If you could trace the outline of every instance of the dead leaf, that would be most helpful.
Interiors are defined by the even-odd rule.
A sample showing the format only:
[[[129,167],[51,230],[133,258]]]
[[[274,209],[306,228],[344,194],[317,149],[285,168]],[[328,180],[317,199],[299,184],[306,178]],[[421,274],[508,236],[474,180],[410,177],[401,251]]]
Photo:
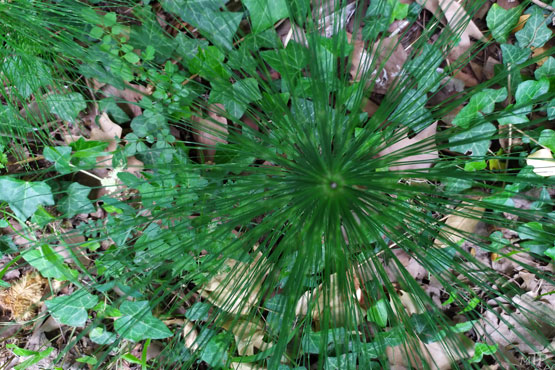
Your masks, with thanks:
[[[518,32],[519,31],[523,28],[531,14],[524,14],[520,16],[519,19],[517,26],[514,27],[511,32],[514,33]]]
[[[225,111],[223,104],[214,104],[208,107],[208,113],[209,119],[193,116],[192,120],[197,123],[193,129],[193,136],[195,141],[207,147],[212,147],[219,143],[227,143],[225,138],[228,134],[227,125],[227,119],[217,113],[218,110]],[[216,152],[216,148],[205,148],[203,151],[205,161],[213,161]]]
[[[543,148],[529,155],[526,160],[526,164],[533,167],[533,172],[540,176],[546,177],[555,176],[555,161],[551,152],[549,148]]]
[[[256,267],[263,263],[262,259],[262,254],[258,254],[250,265],[230,259],[225,263],[225,267],[219,270],[221,272],[215,275],[206,283],[202,287],[200,291],[201,296],[228,313],[244,315],[248,314],[258,300],[259,292],[263,277],[261,271],[255,271]],[[246,278],[252,274],[252,279]]]
[[[39,274],[35,272],[31,272],[26,274],[18,280],[12,284],[10,288],[0,291],[0,307],[11,313],[11,318],[18,322],[30,320],[35,316],[35,310],[41,299],[48,285],[48,281]]]
[[[427,369],[446,370],[452,368],[452,363],[465,358],[471,358],[474,354],[474,343],[469,339],[463,335],[458,335],[455,340],[428,343],[424,343],[415,338],[412,343],[405,346],[387,347],[386,351],[389,362],[392,366],[400,366],[406,368]]]
[[[183,329],[184,343],[185,347],[189,349],[193,352],[197,350],[198,348],[197,337],[198,339],[198,333],[194,326],[194,324],[188,320],[184,319],[184,325]]]
[[[447,216],[447,220],[442,228],[442,232],[443,238],[446,238],[455,244],[457,243],[468,235],[474,233],[480,221],[481,216],[485,210],[485,208],[467,203],[466,205],[463,205],[456,208],[454,213]],[[434,245],[441,248],[448,246],[438,238],[434,241]]]
[[[125,110],[132,114],[133,117],[136,117],[142,114],[142,110],[137,104],[143,97],[143,96],[152,94],[153,90],[152,86],[146,87],[139,85],[133,84],[129,84],[129,89],[120,90],[111,85],[106,85],[102,90],[103,94],[108,97],[120,98],[122,100],[115,100],[120,104],[124,105]]]
[[[438,153],[435,142],[431,141],[421,148],[423,141],[432,137],[436,134],[437,122],[435,122],[415,136],[414,138],[408,138],[406,134],[404,135],[402,139],[387,146],[377,154],[380,157],[387,155],[409,147],[415,145],[419,146],[418,154],[405,157],[398,160],[394,163],[399,163],[401,164],[388,167],[392,171],[398,171],[420,169],[430,168],[438,157]]]
[[[320,284],[317,288],[308,291],[303,294],[297,303],[295,312],[297,316],[304,316],[310,314],[314,322],[318,325],[325,307],[330,310],[330,321],[335,326],[341,326],[348,320],[358,323],[361,321],[364,315],[361,309],[360,304],[362,297],[362,291],[355,286],[355,294],[348,296],[340,290],[337,274],[331,274],[329,285]],[[348,317],[347,314],[352,316],[354,311],[354,317]]]
[[[231,330],[235,338],[235,342],[237,345],[237,351],[240,356],[250,356],[255,353],[255,349],[259,351],[263,351],[271,347],[271,343],[264,340],[265,335],[264,326],[262,322],[254,317],[251,317],[250,320],[240,320],[236,322],[231,320],[223,324],[223,328],[227,330]]]
[[[383,39],[381,43],[374,44],[371,51],[367,49],[364,42],[356,40],[353,42],[354,48],[350,73],[354,81],[360,81],[362,77],[367,77],[367,84],[371,84],[375,80],[374,92],[381,94],[385,94],[390,86],[400,74],[404,64],[409,56],[401,44],[397,35]],[[369,74],[367,73],[371,67],[376,68]],[[352,35],[348,33],[348,40],[351,41]],[[381,66],[385,61],[385,65]]]
[[[451,49],[449,56],[451,60],[455,60],[466,52],[471,46],[470,36],[478,40],[482,39],[483,35],[461,4],[454,0],[416,0],[419,4],[437,16],[438,15],[438,9],[440,9],[445,18],[443,22],[447,24],[450,29],[455,33],[460,36],[460,41],[457,46]],[[461,33],[462,25],[467,24],[463,31]]]

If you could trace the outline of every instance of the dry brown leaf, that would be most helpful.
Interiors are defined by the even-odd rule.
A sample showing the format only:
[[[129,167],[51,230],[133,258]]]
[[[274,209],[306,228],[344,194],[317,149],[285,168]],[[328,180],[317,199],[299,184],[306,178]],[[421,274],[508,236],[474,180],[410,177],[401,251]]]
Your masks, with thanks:
[[[228,133],[227,126],[227,119],[217,113],[218,110],[225,111],[223,104],[215,104],[208,107],[208,111],[209,119],[193,116],[192,120],[197,123],[195,128],[193,130],[194,134],[193,135],[195,141],[205,146],[212,147],[219,143],[227,143],[225,137]],[[216,149],[212,148],[203,149],[204,159],[206,161],[213,161],[215,155]]]
[[[442,228],[443,229],[442,233],[443,237],[448,239],[453,243],[457,243],[464,238],[466,234],[473,234],[480,221],[480,216],[485,210],[485,208],[468,204],[456,208],[455,213],[448,215],[445,224]],[[435,239],[434,245],[441,248],[446,247],[445,243],[439,239]],[[467,214],[472,217],[464,216]]]
[[[205,298],[216,306],[227,312],[234,314],[247,315],[257,301],[262,278],[260,271],[254,269],[262,263],[262,254],[258,254],[249,266],[244,263],[230,259],[224,264],[228,267],[220,270],[221,272],[212,277],[208,282],[203,285],[200,292],[201,296]],[[247,279],[252,273],[253,279]]]
[[[251,320],[240,320],[236,322],[231,320],[223,324],[223,328],[227,330],[231,330],[235,338],[235,341],[237,345],[237,351],[240,356],[249,356],[254,354],[256,349],[260,351],[263,351],[271,347],[271,343],[264,340],[265,332],[263,323],[258,319],[252,317]]]
[[[424,343],[414,338],[415,343],[406,347],[402,346],[391,347],[387,347],[386,351],[389,362],[392,366],[417,369],[425,369],[446,370],[452,368],[452,362],[462,359],[472,357],[474,353],[474,343],[463,335],[457,335],[457,341],[443,342]]]
[[[129,84],[130,88],[122,90],[117,89],[111,85],[106,85],[102,90],[103,94],[108,97],[112,96],[113,97],[122,99],[125,102],[121,102],[125,107],[131,113],[134,118],[142,114],[142,109],[136,104],[142,99],[144,95],[150,95],[153,91],[153,87],[146,87],[139,85],[133,84]],[[118,99],[117,102],[119,103]]]
[[[398,163],[411,162],[418,162],[391,166],[388,168],[392,171],[397,171],[430,168],[438,157],[438,152],[434,142],[430,142],[426,147],[419,149],[420,154],[413,155],[402,158],[397,161]],[[384,156],[413,145],[421,145],[420,142],[434,136],[436,134],[437,122],[435,122],[412,138],[408,138],[406,134],[401,140],[389,145],[379,152],[378,156]]]
[[[197,344],[198,333],[194,326],[194,324],[188,320],[184,320],[184,325],[183,329],[184,343],[185,347],[189,349],[194,352],[198,349],[198,342]]]
[[[451,49],[449,57],[453,60],[456,59],[465,53],[471,46],[470,36],[478,40],[484,37],[482,33],[471,19],[462,5],[455,0],[415,0],[421,5],[431,12],[437,15],[438,13],[438,9],[440,9],[445,18],[446,23],[452,31],[460,36],[460,41],[457,46]],[[462,33],[460,31],[463,24],[467,24]]]
[[[11,285],[9,289],[0,290],[0,307],[11,313],[11,318],[18,322],[22,321],[26,321],[34,317],[36,307],[40,301],[48,285],[48,281],[37,273],[32,272],[26,274]]]
[[[518,24],[510,31],[513,33],[515,33],[521,30],[525,25],[528,19],[529,17],[530,19],[531,14],[524,14],[519,17],[519,19]]]
[[[541,351],[548,347],[542,344],[539,339],[543,337],[549,340],[555,339],[555,322],[553,314],[555,311],[555,306],[547,301],[534,299],[535,295],[532,291],[527,293],[513,298],[513,303],[516,309],[515,311],[507,312],[507,310],[500,308],[486,311],[480,324],[475,326],[477,333],[481,339],[489,344],[497,344],[503,347],[516,347],[521,351],[528,353],[532,353],[537,351]]]
[[[549,148],[543,148],[529,155],[526,160],[526,164],[533,167],[533,172],[540,176],[546,177],[555,176],[555,161],[551,152]]]
[[[380,70],[373,70],[370,75],[366,74],[369,78],[367,79],[369,85],[374,79],[376,83],[373,91],[380,94],[385,94],[389,87],[400,73],[408,57],[408,55],[399,41],[398,36],[392,36],[382,40],[382,42],[374,45],[371,51],[367,49],[364,42],[356,40],[353,42],[354,48],[350,73],[354,81],[360,81],[364,74],[368,72],[373,62],[375,67]],[[348,33],[348,38],[351,42],[352,35]],[[383,68],[379,66],[385,61]]]
[[[336,326],[341,326],[348,319],[353,320],[357,323],[360,323],[364,315],[361,309],[360,304],[362,297],[362,292],[359,287],[355,286],[355,293],[352,297],[348,297],[340,291],[337,274],[331,274],[329,287],[326,292],[323,283],[316,288],[303,294],[297,303],[295,312],[297,316],[309,315],[309,310],[313,321],[318,325],[320,321],[320,316],[323,312],[325,307],[330,310],[331,322]],[[354,310],[354,317],[347,318],[347,310],[351,316]]]

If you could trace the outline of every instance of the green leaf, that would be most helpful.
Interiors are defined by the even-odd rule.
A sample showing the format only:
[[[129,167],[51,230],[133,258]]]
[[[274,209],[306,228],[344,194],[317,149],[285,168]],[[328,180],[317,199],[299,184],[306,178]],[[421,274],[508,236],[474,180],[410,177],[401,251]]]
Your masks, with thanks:
[[[166,327],[162,321],[154,317],[151,313],[148,301],[126,301],[121,304],[119,309],[124,316],[116,320],[114,324],[114,328],[119,335],[134,342],[138,342],[144,339],[161,339],[169,337],[174,334]]]
[[[553,247],[548,249],[544,251],[544,255],[545,255],[553,259],[554,262],[555,260],[555,246]]]
[[[552,32],[547,26],[547,21],[551,18],[547,17],[544,17],[542,10],[535,6],[533,6],[526,11],[531,15],[527,20],[525,25],[522,30],[518,31],[515,35],[520,47],[524,48],[535,47],[542,47],[551,37]]]
[[[209,304],[202,302],[196,302],[185,312],[185,316],[189,321],[205,320],[205,322],[208,318],[208,314],[209,310],[213,307],[211,304]]]
[[[462,153],[474,157],[480,157],[484,156],[489,148],[491,143],[489,139],[497,130],[493,124],[487,122],[471,128],[458,134],[453,135],[448,139],[451,144],[450,150]],[[483,138],[483,140],[479,140],[479,138]]]
[[[538,140],[539,144],[540,144],[548,148],[553,152],[551,153],[555,153],[555,131],[551,129],[546,129],[541,131],[540,136]]]
[[[109,12],[105,14],[103,18],[103,22],[104,26],[109,27],[111,27],[117,23],[117,18],[116,13],[112,12]]]
[[[47,301],[45,303],[51,315],[60,323],[71,326],[83,326],[88,318],[87,310],[95,306],[98,301],[98,297],[87,292],[85,289],[81,289],[70,295],[60,296]]]
[[[396,101],[397,107],[389,118],[392,122],[401,124],[411,128],[415,131],[418,132],[422,130],[432,123],[433,119],[429,111],[424,107],[428,99],[425,93],[419,90],[411,89],[403,96],[400,102]]]
[[[497,4],[493,4],[488,13],[486,19],[487,25],[492,34],[492,35],[497,42],[502,43],[506,42],[510,32],[517,24],[519,20],[519,17],[522,11],[521,6],[506,10]]]
[[[478,342],[476,343],[475,344],[475,348],[474,355],[471,360],[472,363],[474,363],[482,361],[483,356],[486,355],[491,355],[495,353],[496,353],[498,346],[497,344],[493,345],[489,345],[484,343],[480,343]]]
[[[293,76],[308,64],[308,59],[306,53],[306,49],[301,45],[295,42],[290,42],[285,49],[277,50],[272,50],[262,51],[261,54],[262,58],[274,69],[284,76]]]
[[[102,345],[107,345],[113,343],[116,339],[116,335],[113,333],[106,330],[105,328],[101,327],[95,327],[90,331],[89,336],[92,342]]]
[[[357,361],[357,353],[347,353],[337,356],[339,357],[327,357],[324,366],[324,370],[353,370],[357,369],[356,363]]]
[[[554,98],[547,103],[546,108],[547,118],[550,120],[555,120],[555,98]]]
[[[67,174],[72,172],[72,169],[70,163],[72,148],[67,146],[49,147],[49,146],[44,149],[43,154],[46,159],[51,162],[54,162],[54,166],[57,171],[61,174]]]
[[[388,319],[388,304],[385,299],[381,299],[368,309],[367,316],[368,314],[368,320],[374,322],[381,327],[386,327]]]
[[[516,65],[525,62],[529,58],[531,53],[530,49],[526,48],[521,48],[517,46],[508,44],[502,44],[501,47],[503,59],[503,65]]]
[[[165,0],[161,2],[166,11],[179,15],[183,21],[190,24],[199,29],[200,33],[216,45],[228,50],[233,49],[232,41],[243,15],[242,13],[228,12],[219,10],[225,3],[225,1],[217,0],[207,0],[199,2],[195,1],[173,0]]]
[[[547,60],[543,63],[543,65],[536,69],[534,73],[536,80],[540,80],[542,78],[546,78],[555,79],[555,58],[551,56],[549,56]]]
[[[124,55],[123,57],[129,62],[133,64],[137,63],[140,61],[140,57],[136,54],[133,52],[129,52],[125,54]]]
[[[525,81],[519,84],[516,91],[515,96],[516,102],[519,104],[525,104],[531,102],[535,100],[539,97],[545,94],[549,91],[549,81],[546,79],[540,79],[539,81],[531,80]]]
[[[87,214],[95,211],[95,208],[92,203],[88,198],[91,188],[89,187],[75,182],[71,184],[68,188],[67,192],[67,196],[60,200],[58,204],[58,209],[66,218],[70,218],[78,214]]]
[[[68,267],[64,262],[63,258],[48,245],[42,245],[39,247],[22,252],[23,258],[32,266],[40,272],[43,277],[50,278],[54,278],[61,281],[68,280],[74,282],[78,275],[77,271]]]
[[[52,75],[50,70],[42,60],[36,56],[28,57],[23,58],[19,56],[15,56],[4,59],[0,65],[0,70],[11,84],[13,84],[19,93],[23,98],[27,98],[41,87],[45,86],[52,83]]]
[[[285,0],[244,0],[244,3],[250,14],[251,23],[253,32],[256,33],[263,31],[272,26],[278,21],[288,16],[288,7]]]
[[[225,333],[216,334],[215,336],[212,330],[205,329],[199,336],[197,340],[200,344],[202,351],[200,354],[200,359],[215,368],[221,368],[227,362],[228,356],[227,350],[230,345]]]
[[[57,116],[64,121],[70,122],[74,122],[80,112],[86,108],[86,103],[83,97],[80,93],[71,92],[67,94],[61,95],[60,94],[50,95],[46,98],[46,102],[49,108],[49,111]]]
[[[109,98],[102,99],[98,101],[100,111],[104,111],[110,114],[111,118],[117,123],[124,123],[129,121],[130,119],[123,109],[120,108],[113,97],[107,97]]]
[[[484,160],[480,161],[472,161],[466,162],[464,167],[464,171],[470,172],[479,171],[485,169],[487,166],[487,162]]]
[[[469,102],[457,115],[453,121],[453,125],[459,126],[467,129],[472,123],[483,118],[485,114],[488,114],[493,112],[496,103],[501,102],[507,98],[507,89],[505,88],[496,90],[490,89],[486,89],[475,94],[471,98]]]
[[[35,213],[39,205],[54,205],[54,202],[50,186],[43,182],[28,182],[7,177],[0,177],[0,200],[6,201],[17,217],[23,220],[26,220]]]

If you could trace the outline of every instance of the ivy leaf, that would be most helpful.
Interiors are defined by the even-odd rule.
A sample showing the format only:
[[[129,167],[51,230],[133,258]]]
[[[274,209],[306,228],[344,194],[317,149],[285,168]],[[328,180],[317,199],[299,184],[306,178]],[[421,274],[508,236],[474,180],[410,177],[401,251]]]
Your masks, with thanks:
[[[515,35],[517,39],[519,46],[523,48],[536,47],[542,47],[551,37],[552,32],[547,26],[547,20],[551,18],[545,18],[541,9],[533,5],[532,7],[528,9],[530,16],[522,30],[518,31]]]
[[[527,48],[521,48],[517,46],[508,44],[502,44],[501,47],[503,59],[503,64],[508,65],[516,65],[525,62],[529,58],[531,51]]]
[[[210,94],[210,102],[219,103],[223,103],[226,111],[234,117],[240,119],[246,110],[247,104],[262,98],[262,96],[259,91],[258,82],[253,78],[247,78],[233,83],[230,90],[229,86],[222,86],[215,84]]]
[[[7,177],[0,178],[0,200],[3,200],[7,202],[12,210],[19,219],[26,220],[33,215],[40,205],[54,205],[54,202],[50,186],[44,182],[28,182]]]
[[[548,120],[555,120],[555,98],[551,100],[547,103],[546,109],[547,107],[546,111]]]
[[[209,304],[202,302],[197,302],[190,307],[185,313],[185,317],[189,320],[192,321],[203,320],[207,320],[208,318],[208,314],[209,310],[213,307],[211,304]]]
[[[418,81],[419,90],[434,92],[439,88],[440,82],[438,78],[440,73],[437,70],[443,60],[441,51],[433,45],[429,44],[424,44],[421,54],[406,64],[406,71]]]
[[[295,42],[290,42],[285,49],[277,50],[272,50],[262,51],[261,55],[265,62],[267,62],[270,66],[281,74],[287,76],[293,76],[308,64],[308,60],[305,49],[303,46]]]
[[[86,108],[86,104],[83,96],[79,93],[72,92],[67,94],[61,95],[59,94],[51,95],[46,98],[46,102],[49,108],[49,111],[57,116],[64,121],[74,122],[80,111],[84,110]]]
[[[327,357],[325,362],[324,369],[327,370],[335,370],[333,369],[342,370],[353,370],[357,368],[356,364],[357,360],[357,353],[345,353],[347,354],[342,354],[337,357]]]
[[[287,17],[289,13],[285,0],[244,0],[244,3],[250,14],[251,23],[253,32],[256,33],[266,30],[280,20]]]
[[[144,339],[162,339],[172,336],[173,334],[162,321],[153,316],[150,311],[149,301],[126,301],[121,304],[119,309],[124,316],[116,320],[114,324],[114,328],[119,335],[134,342],[138,342]]]
[[[426,94],[419,90],[411,89],[404,95],[390,118],[391,122],[402,124],[413,129],[414,131],[418,132],[429,126],[433,119],[429,111],[425,107],[427,100]]]
[[[555,77],[555,58],[551,56],[549,56],[542,66],[541,66],[535,70],[534,75],[536,79],[536,80],[540,80],[542,78],[549,78],[554,79]]]
[[[179,15],[183,21],[190,24],[199,29],[200,33],[211,41],[216,45],[228,50],[232,49],[232,41],[243,15],[243,13],[219,11],[222,6],[225,5],[225,1],[217,0],[194,1],[174,0],[166,0],[161,3],[165,10]]]
[[[484,123],[466,130],[458,134],[453,135],[448,139],[451,144],[450,150],[462,153],[474,157],[480,157],[484,156],[489,148],[491,143],[489,139],[496,131],[496,127],[492,124],[488,122]],[[475,138],[484,138],[484,140],[478,140]]]
[[[225,333],[215,334],[214,330],[206,329],[199,334],[197,341],[202,349],[200,355],[200,359],[215,368],[220,368],[228,361],[228,355],[227,351],[229,343],[226,337]]]
[[[540,79],[539,81],[531,80],[525,81],[519,84],[516,91],[515,96],[516,102],[519,104],[525,104],[533,101],[539,97],[545,94],[549,91],[549,81],[546,79]]]
[[[98,297],[89,293],[86,290],[82,289],[70,295],[60,296],[47,301],[45,303],[52,316],[59,322],[66,325],[77,327],[83,326],[88,318],[87,309],[94,307],[98,301]]]
[[[58,254],[48,245],[41,245],[40,247],[28,250],[22,253],[23,258],[32,266],[40,272],[42,276],[49,278],[54,278],[61,281],[69,280],[70,281],[75,282],[78,275],[77,271],[68,267],[64,262],[63,258]]]
[[[496,90],[492,89],[486,89],[475,94],[471,98],[469,102],[457,115],[453,121],[453,125],[467,128],[474,122],[484,117],[484,114],[488,114],[493,112],[496,103],[501,102],[507,98],[507,92],[506,88]]]
[[[58,209],[64,214],[64,217],[69,218],[82,213],[87,214],[95,211],[95,207],[91,204],[93,203],[87,198],[92,188],[80,184],[76,182],[71,184],[68,188],[67,193],[68,195],[61,200],[58,205]]]
[[[539,81],[531,80],[521,82],[518,86],[515,95],[516,104],[521,107],[514,109],[512,105],[507,107],[506,110],[508,112],[507,116],[501,117],[498,120],[501,125],[509,124],[519,124],[529,122],[527,115],[533,110],[533,104],[527,105],[525,104],[530,103],[539,97],[547,93],[549,89],[549,81],[544,78]]]
[[[510,31],[517,25],[522,9],[518,7],[506,10],[497,4],[493,4],[488,13],[486,19],[487,25],[492,33],[492,35],[497,42],[502,43],[506,42]]]
[[[102,345],[107,345],[113,343],[116,339],[116,335],[102,327],[95,327],[90,331],[89,336],[92,342]]]
[[[51,162],[54,162],[54,166],[57,171],[61,174],[67,174],[72,172],[71,165],[70,166],[71,152],[72,151],[71,147],[65,146],[59,146],[57,147],[46,147],[43,152],[44,158]]]

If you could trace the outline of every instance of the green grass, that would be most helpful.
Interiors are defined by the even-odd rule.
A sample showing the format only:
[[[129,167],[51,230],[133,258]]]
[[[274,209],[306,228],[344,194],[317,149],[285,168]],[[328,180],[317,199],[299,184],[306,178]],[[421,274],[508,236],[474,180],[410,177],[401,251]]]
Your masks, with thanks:
[[[534,361],[553,339],[549,331],[555,324],[549,313],[549,288],[530,293],[509,273],[501,273],[498,263],[508,263],[553,287],[554,243],[553,180],[526,158],[540,150],[555,152],[553,121],[555,61],[551,49],[531,58],[531,49],[545,45],[551,36],[546,12],[535,4],[508,15],[495,6],[488,12],[487,26],[494,39],[476,41],[457,59],[457,39],[484,2],[471,2],[456,23],[429,22],[418,27],[422,6],[375,0],[368,10],[354,7],[352,39],[362,38],[368,57],[360,57],[360,42],[349,42],[341,16],[346,2],[339,1],[333,14],[307,1],[170,1],[6,2],[0,4],[2,104],[0,127],[0,165],[0,205],[4,220],[26,243],[3,236],[0,251],[9,263],[0,273],[30,265],[53,284],[44,299],[47,310],[35,318],[38,326],[49,314],[69,330],[49,366],[68,365],[77,357],[96,368],[118,368],[124,360],[148,368],[282,368],[369,369],[411,364],[422,368],[474,368],[489,364]],[[502,59],[493,78],[445,96],[456,71],[481,58],[492,44],[501,45]],[[298,25],[285,48],[275,29],[288,20]],[[389,43],[406,51],[407,59],[392,77],[393,50]],[[532,15],[520,32],[511,32],[523,10]],[[409,22],[395,38],[388,29],[395,19]],[[85,353],[76,351],[81,338],[93,341]],[[513,338],[491,329],[510,325]],[[13,339],[23,348],[27,332],[22,330]],[[157,358],[147,359],[147,347],[159,348]],[[331,34],[322,35],[319,22],[325,18]],[[540,356],[534,367],[549,366],[549,358]],[[368,98],[379,106],[368,115]],[[393,81],[383,88],[383,72]],[[422,276],[414,276],[414,266],[420,264]],[[53,288],[59,280],[70,290]],[[464,105],[454,119],[447,116]],[[541,68],[535,63],[549,56]]]

